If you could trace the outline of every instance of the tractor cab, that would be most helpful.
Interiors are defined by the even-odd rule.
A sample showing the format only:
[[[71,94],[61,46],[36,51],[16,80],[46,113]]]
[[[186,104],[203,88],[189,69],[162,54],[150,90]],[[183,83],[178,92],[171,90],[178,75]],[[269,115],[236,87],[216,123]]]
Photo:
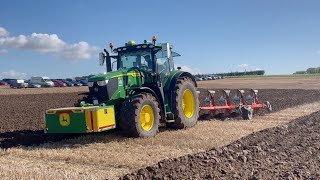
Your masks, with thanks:
[[[111,74],[117,71],[128,70],[136,69],[140,71],[142,75],[146,77],[147,79],[146,83],[154,83],[159,82],[159,86],[167,79],[171,71],[174,71],[173,57],[181,56],[177,53],[172,51],[173,46],[168,43],[156,43],[156,39],[157,38],[153,37],[153,42],[149,42],[145,40],[143,44],[136,44],[133,40],[126,43],[124,47],[120,47],[113,49],[113,45],[111,42],[109,45],[112,53],[112,56],[106,49],[99,55],[100,59],[100,66],[106,64],[107,73]]]

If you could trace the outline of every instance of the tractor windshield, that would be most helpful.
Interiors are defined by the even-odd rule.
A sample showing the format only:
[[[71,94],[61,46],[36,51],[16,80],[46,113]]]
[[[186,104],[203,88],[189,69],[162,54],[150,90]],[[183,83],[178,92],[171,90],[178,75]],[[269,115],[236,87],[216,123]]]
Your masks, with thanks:
[[[120,69],[129,69],[135,67],[136,67],[149,71],[153,70],[152,69],[152,65],[151,50],[149,49],[144,49],[142,50],[130,51],[126,51],[119,53],[120,59],[120,63],[118,67]]]

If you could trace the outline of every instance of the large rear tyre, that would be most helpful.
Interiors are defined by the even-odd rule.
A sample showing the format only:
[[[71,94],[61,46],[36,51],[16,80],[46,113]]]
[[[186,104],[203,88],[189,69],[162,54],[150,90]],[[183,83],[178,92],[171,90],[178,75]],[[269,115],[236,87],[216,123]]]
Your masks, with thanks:
[[[173,90],[173,98],[172,111],[176,120],[172,123],[168,124],[168,126],[177,129],[182,129],[187,128],[194,127],[199,117],[199,103],[197,91],[193,81],[190,78],[186,77],[183,77],[179,78]]]
[[[142,94],[135,95],[126,100],[123,105],[121,109],[121,114],[118,123],[120,131],[124,136],[131,137],[146,137],[155,136],[158,131],[160,117],[160,109],[157,101],[154,96],[148,93],[140,93]]]

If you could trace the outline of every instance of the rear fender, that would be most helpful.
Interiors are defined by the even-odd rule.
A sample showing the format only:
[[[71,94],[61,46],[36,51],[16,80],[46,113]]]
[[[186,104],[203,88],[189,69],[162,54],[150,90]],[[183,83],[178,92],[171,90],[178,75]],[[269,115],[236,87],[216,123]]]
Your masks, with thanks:
[[[165,84],[164,91],[165,100],[165,104],[169,105],[170,111],[169,109],[165,109],[170,112],[171,112],[171,108],[173,100],[173,94],[172,90],[173,90],[177,82],[180,77],[187,77],[191,79],[194,83],[195,87],[197,87],[197,84],[195,79],[193,75],[188,72],[182,71],[173,71],[168,79]]]

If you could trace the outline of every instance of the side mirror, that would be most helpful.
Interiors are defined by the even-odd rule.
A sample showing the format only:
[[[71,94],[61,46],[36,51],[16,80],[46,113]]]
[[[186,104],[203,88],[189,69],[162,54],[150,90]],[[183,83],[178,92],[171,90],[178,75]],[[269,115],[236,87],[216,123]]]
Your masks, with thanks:
[[[105,59],[105,54],[102,52],[100,52],[99,55],[99,65],[102,66],[104,65]]]
[[[181,70],[181,67],[177,67],[178,70]]]
[[[177,57],[182,56],[178,53],[173,51],[171,52],[172,56],[173,57]]]

